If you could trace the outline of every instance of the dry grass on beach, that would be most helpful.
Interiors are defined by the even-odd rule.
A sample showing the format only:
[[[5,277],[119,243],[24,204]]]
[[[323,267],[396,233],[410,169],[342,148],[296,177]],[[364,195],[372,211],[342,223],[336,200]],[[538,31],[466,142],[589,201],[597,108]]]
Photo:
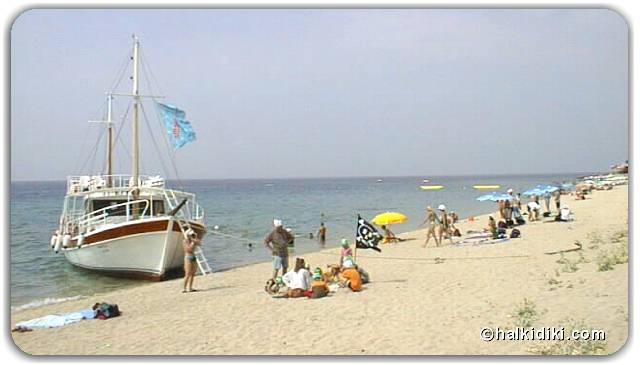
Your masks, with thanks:
[[[98,301],[117,303],[123,311],[123,316],[105,321],[91,320],[55,329],[37,329],[31,332],[11,334],[20,350],[30,354],[161,354],[190,355],[213,354],[301,355],[500,354],[606,354],[616,352],[628,337],[628,187],[622,186],[610,191],[596,191],[588,200],[577,201],[564,197],[578,220],[570,223],[528,223],[520,228],[523,237],[499,244],[456,247],[449,244],[436,248],[432,241],[427,249],[422,248],[425,231],[414,231],[401,236],[415,240],[383,246],[382,253],[359,249],[356,261],[371,274],[372,281],[362,292],[352,293],[344,289],[324,299],[273,299],[263,291],[263,286],[271,271],[270,263],[258,264],[196,278],[196,285],[202,292],[181,294],[181,281],[170,281],[107,293],[93,297],[11,313],[11,324],[40,316],[85,308]],[[605,330],[605,341],[548,342],[534,341],[483,341],[479,334],[483,327],[512,328],[520,326],[548,326]],[[331,249],[304,256],[313,267],[337,262],[338,249]],[[475,221],[460,223],[461,232],[480,228],[487,223],[484,216]],[[577,241],[583,249],[562,253],[549,253],[576,248]]]

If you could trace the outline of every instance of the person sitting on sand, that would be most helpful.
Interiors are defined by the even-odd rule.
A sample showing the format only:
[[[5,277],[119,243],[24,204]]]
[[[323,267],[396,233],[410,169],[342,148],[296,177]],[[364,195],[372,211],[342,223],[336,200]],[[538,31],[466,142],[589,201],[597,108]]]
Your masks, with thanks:
[[[339,266],[341,267],[345,258],[353,255],[353,252],[347,239],[343,238],[341,241],[341,248],[340,261],[338,265]]]
[[[195,246],[201,244],[201,240],[197,236],[197,235],[193,229],[190,228],[185,232],[186,236],[183,241],[184,259],[184,270],[185,274],[183,286],[183,293],[192,292],[198,291],[193,288],[193,282],[197,268],[195,253]]]
[[[291,298],[295,298],[304,296],[305,291],[309,290],[310,286],[311,279],[311,275],[308,269],[306,268],[304,258],[297,258],[295,265],[293,270],[288,272],[282,276],[282,281],[287,287],[287,292],[285,297]]]
[[[555,221],[558,221],[567,222],[571,220],[571,212],[569,208],[565,203],[561,208],[559,214],[555,217]]]
[[[324,280],[323,275],[321,268],[317,267],[314,271],[313,275],[313,279],[310,290],[311,292],[309,298],[315,299],[319,298],[326,297],[330,291],[326,281]]]
[[[384,237],[383,244],[387,244],[395,242],[399,242],[403,240],[399,238],[385,225],[380,226],[383,230],[385,235]]]
[[[436,234],[436,228],[439,224],[439,220],[437,214],[433,210],[431,206],[427,206],[427,215],[424,221],[419,225],[422,226],[427,224],[427,234],[425,243],[422,245],[425,249],[431,237],[433,237],[436,244],[439,248],[440,243]]]
[[[494,216],[489,216],[488,229],[488,230],[491,234],[492,239],[497,239],[498,237],[498,235],[496,223],[493,217]]]
[[[362,283],[360,274],[354,266],[355,266],[352,260],[348,259],[343,263],[343,268],[340,274],[341,278],[341,282],[340,283],[342,287],[349,287],[352,291],[357,292],[362,290]]]

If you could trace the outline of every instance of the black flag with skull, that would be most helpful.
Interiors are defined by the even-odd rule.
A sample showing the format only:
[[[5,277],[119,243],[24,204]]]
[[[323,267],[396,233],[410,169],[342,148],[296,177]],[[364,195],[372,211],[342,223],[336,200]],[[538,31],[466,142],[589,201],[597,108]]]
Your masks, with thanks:
[[[368,222],[358,215],[357,227],[356,236],[356,247],[363,249],[372,249],[378,252],[381,252],[381,249],[377,247],[378,243],[382,240],[382,235]]]

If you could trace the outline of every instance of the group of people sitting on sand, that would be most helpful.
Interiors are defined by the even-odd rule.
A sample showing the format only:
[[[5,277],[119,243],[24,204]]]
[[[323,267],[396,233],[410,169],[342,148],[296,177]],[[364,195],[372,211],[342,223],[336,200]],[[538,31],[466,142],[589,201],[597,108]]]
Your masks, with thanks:
[[[271,251],[273,258],[273,276],[267,283],[265,290],[273,295],[277,293],[281,285],[286,286],[286,293],[280,297],[287,298],[309,297],[313,299],[325,297],[333,290],[340,288],[347,288],[355,292],[362,291],[362,285],[369,282],[369,275],[362,268],[357,266],[348,240],[342,239],[340,261],[338,265],[333,264],[327,265],[325,272],[320,267],[316,267],[312,273],[309,265],[302,257],[296,258],[294,269],[288,272],[289,255],[288,250],[289,243],[293,241],[293,236],[282,227],[282,221],[274,219],[274,228],[264,240],[264,244]],[[278,276],[278,271],[282,271],[282,276]]]

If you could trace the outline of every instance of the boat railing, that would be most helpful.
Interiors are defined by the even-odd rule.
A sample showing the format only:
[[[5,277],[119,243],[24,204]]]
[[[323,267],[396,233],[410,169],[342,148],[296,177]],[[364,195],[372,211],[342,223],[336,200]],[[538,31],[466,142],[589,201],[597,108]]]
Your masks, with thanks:
[[[81,175],[69,176],[67,179],[67,194],[73,194],[87,192],[97,191],[110,188],[128,188],[136,186],[135,181],[132,175],[124,174],[114,174],[110,175]],[[137,187],[150,187],[161,188],[165,186],[165,180],[160,176],[139,175]]]
[[[149,210],[149,201],[143,199],[120,203],[91,212],[69,221],[67,228],[67,233],[77,234],[78,233],[86,233],[95,230],[100,227],[110,224],[119,223],[142,219],[150,217]],[[124,215],[116,214],[124,212]]]

